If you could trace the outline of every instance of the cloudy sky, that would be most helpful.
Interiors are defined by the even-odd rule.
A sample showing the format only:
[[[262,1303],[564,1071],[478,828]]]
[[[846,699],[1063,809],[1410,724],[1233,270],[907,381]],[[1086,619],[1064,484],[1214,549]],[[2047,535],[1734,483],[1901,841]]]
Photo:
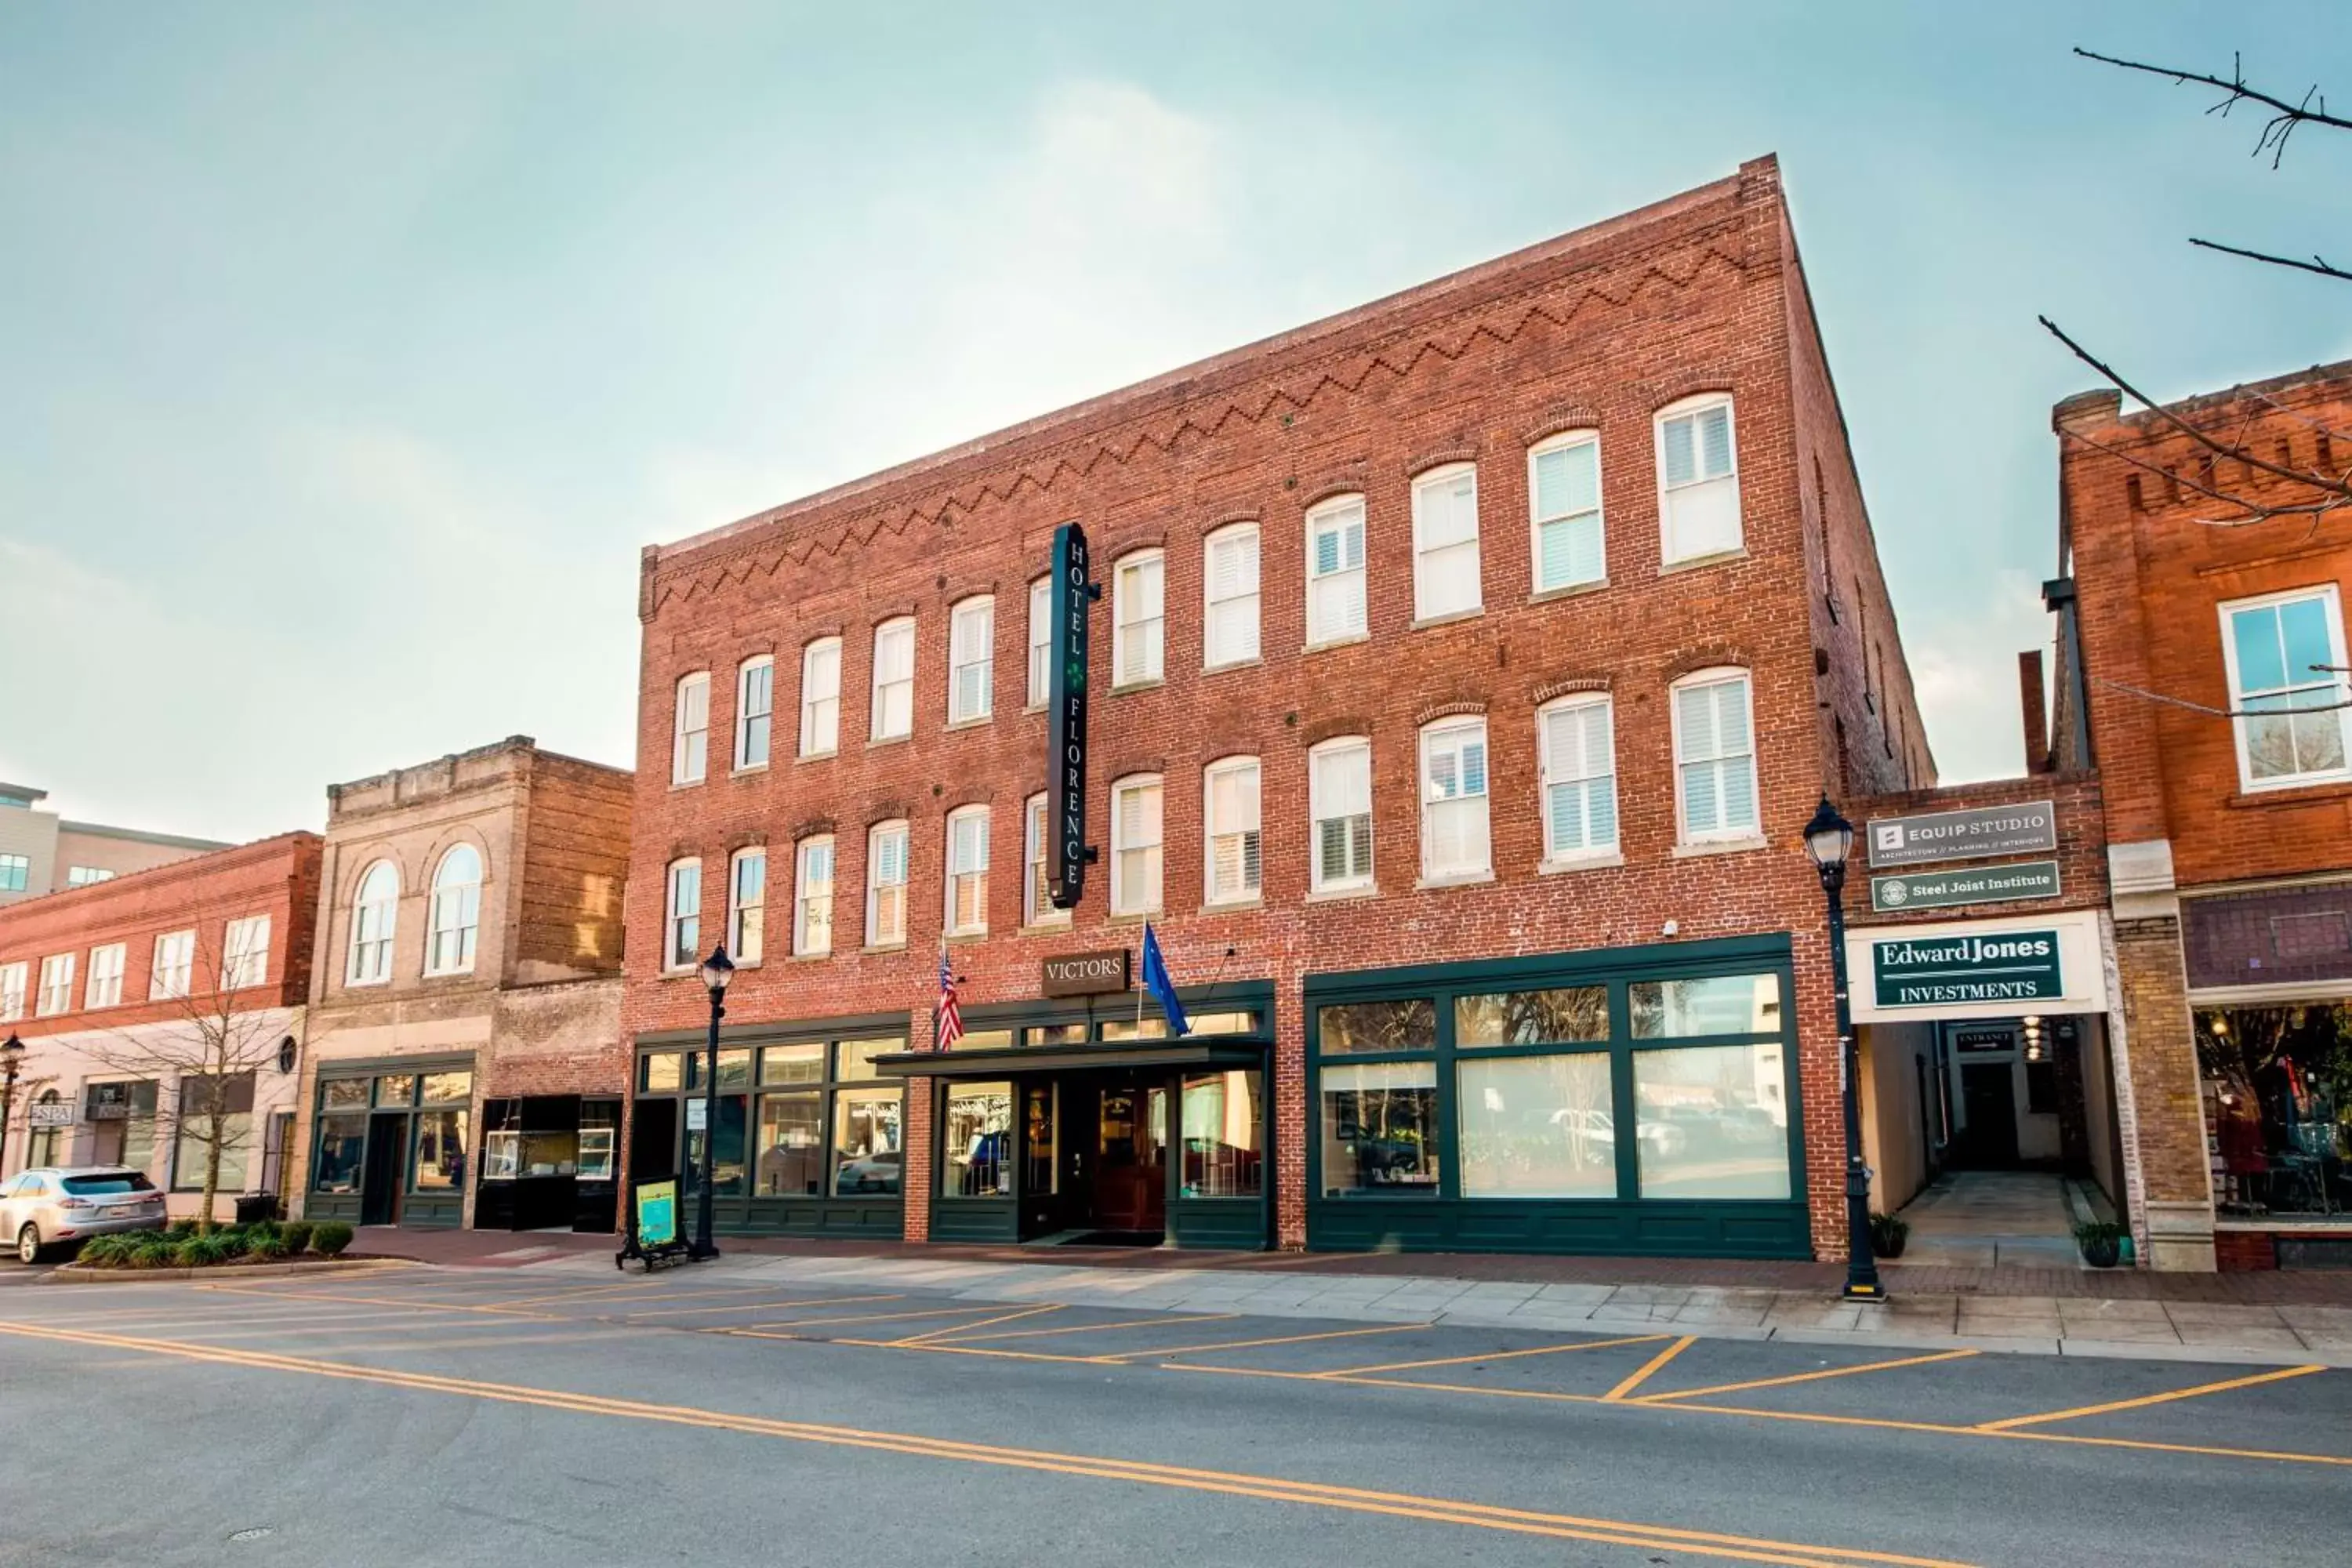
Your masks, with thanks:
[[[2292,251],[2344,248],[2352,138],[2304,132],[2279,174],[2250,157],[2258,121],[2203,118],[2208,96],[2073,60],[2071,44],[2271,78],[2299,92],[2315,71],[2352,97],[2352,9],[2338,5],[1790,4],[1567,5],[1018,5],[90,4],[13,0],[0,20],[0,778],[47,787],[67,815],[236,839],[320,822],[325,784],[522,731],[567,752],[631,760],[637,551],[1726,175],[1746,156],[1778,152],[1935,749],[1949,780],[2017,769],[2012,651],[2046,638],[2035,590],[2053,568],[2052,403],[2088,379],[2033,323],[2051,312],[2167,396],[2351,354],[2345,287],[2192,251],[2190,231]]]

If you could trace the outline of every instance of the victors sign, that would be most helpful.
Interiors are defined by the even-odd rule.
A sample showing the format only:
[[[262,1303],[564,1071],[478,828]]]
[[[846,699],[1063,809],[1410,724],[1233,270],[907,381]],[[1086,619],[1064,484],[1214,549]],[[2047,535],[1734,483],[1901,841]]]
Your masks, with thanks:
[[[2043,801],[1996,807],[1974,808],[1868,821],[1866,830],[1870,866],[1879,868],[2057,850],[2054,801]]]
[[[2056,999],[2064,995],[2058,933],[2054,931],[2023,931],[1940,939],[1877,940],[1871,944],[1875,1004],[1882,1008]]]

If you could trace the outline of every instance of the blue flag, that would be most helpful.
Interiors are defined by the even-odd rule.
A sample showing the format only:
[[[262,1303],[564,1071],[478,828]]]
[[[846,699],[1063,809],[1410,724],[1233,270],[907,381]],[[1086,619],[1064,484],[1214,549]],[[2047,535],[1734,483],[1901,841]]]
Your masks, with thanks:
[[[1142,985],[1159,1004],[1174,1035],[1181,1037],[1189,1032],[1189,1024],[1166,966],[1153,930],[1147,922],[1143,942]]]

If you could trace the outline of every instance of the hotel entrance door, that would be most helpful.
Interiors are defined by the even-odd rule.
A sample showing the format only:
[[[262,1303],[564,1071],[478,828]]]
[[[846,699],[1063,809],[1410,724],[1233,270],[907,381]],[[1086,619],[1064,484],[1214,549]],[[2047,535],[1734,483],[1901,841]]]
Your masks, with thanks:
[[[1170,1083],[1155,1077],[1070,1074],[1023,1086],[1024,1184],[1021,1234],[1024,1239],[1097,1240],[1111,1244],[1155,1245],[1166,1232],[1168,1158],[1171,1091]]]

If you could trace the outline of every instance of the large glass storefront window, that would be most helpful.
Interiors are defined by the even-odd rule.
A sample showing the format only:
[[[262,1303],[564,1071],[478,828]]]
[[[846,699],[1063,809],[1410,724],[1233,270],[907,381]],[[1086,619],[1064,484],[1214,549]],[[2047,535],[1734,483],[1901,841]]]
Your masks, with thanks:
[[[1324,1055],[1398,1053],[1433,1050],[1436,1044],[1436,1013],[1433,1002],[1423,997],[1396,1001],[1369,1002],[1327,1005],[1318,1009],[1319,1049]]]
[[[176,1192],[202,1192],[215,1148],[218,1154],[217,1192],[240,1193],[246,1189],[249,1166],[254,1151],[253,1117],[255,1073],[247,1072],[220,1076],[186,1075],[180,1079],[178,1112],[172,1184]]]
[[[1633,1053],[1641,1196],[1671,1198],[1787,1199],[1790,1189],[1781,1046],[1687,1047]]]
[[[994,1197],[1011,1194],[1013,1171],[1012,1155],[1013,1093],[1010,1082],[951,1083],[946,1091],[943,1121],[941,1192],[947,1197]]]
[[[2336,1215],[2352,1211],[2352,1003],[2200,1010],[2194,1018],[2205,1111],[2216,1163],[2217,1208],[2230,1216]]]
[[[1327,1196],[1435,1190],[1440,1173],[1435,1062],[1397,1062],[1324,1067],[1321,1076],[1324,1133],[1323,1183]]]
[[[894,1197],[901,1191],[903,1091],[896,1081],[879,1079],[874,1058],[906,1049],[904,1037],[894,1036],[722,1048],[719,1055],[715,1190],[719,1195],[761,1198]],[[666,1118],[683,1138],[683,1176],[690,1185],[705,1141],[699,1131],[685,1131],[688,1106],[700,1101],[702,1053],[695,1049],[644,1052],[639,1058],[637,1119]],[[593,1141],[610,1177],[611,1129],[599,1126]],[[583,1121],[582,1145],[583,1174],[586,1175],[592,1135]],[[632,1179],[653,1180],[662,1172],[638,1171]]]
[[[1458,1115],[1461,1130],[1461,1190],[1466,1197],[1614,1198],[1617,1186],[1611,1059],[1606,1051],[1462,1060],[1457,1066]]]
[[[1181,1087],[1181,1123],[1184,1146],[1181,1195],[1188,1198],[1256,1198],[1263,1192],[1263,1074],[1255,1070],[1236,1069],[1185,1075]]]
[[[760,1099],[757,1193],[763,1196],[821,1195],[824,1190],[824,1142],[821,1096],[814,1091],[763,1095]]]
[[[317,1157],[312,1184],[313,1191],[328,1194],[348,1194],[359,1191],[367,1131],[366,1113],[343,1111],[320,1116]]]
[[[903,1093],[898,1089],[845,1090],[836,1096],[834,1154],[834,1192],[838,1195],[896,1195],[900,1192],[903,1173],[902,1122]]]

